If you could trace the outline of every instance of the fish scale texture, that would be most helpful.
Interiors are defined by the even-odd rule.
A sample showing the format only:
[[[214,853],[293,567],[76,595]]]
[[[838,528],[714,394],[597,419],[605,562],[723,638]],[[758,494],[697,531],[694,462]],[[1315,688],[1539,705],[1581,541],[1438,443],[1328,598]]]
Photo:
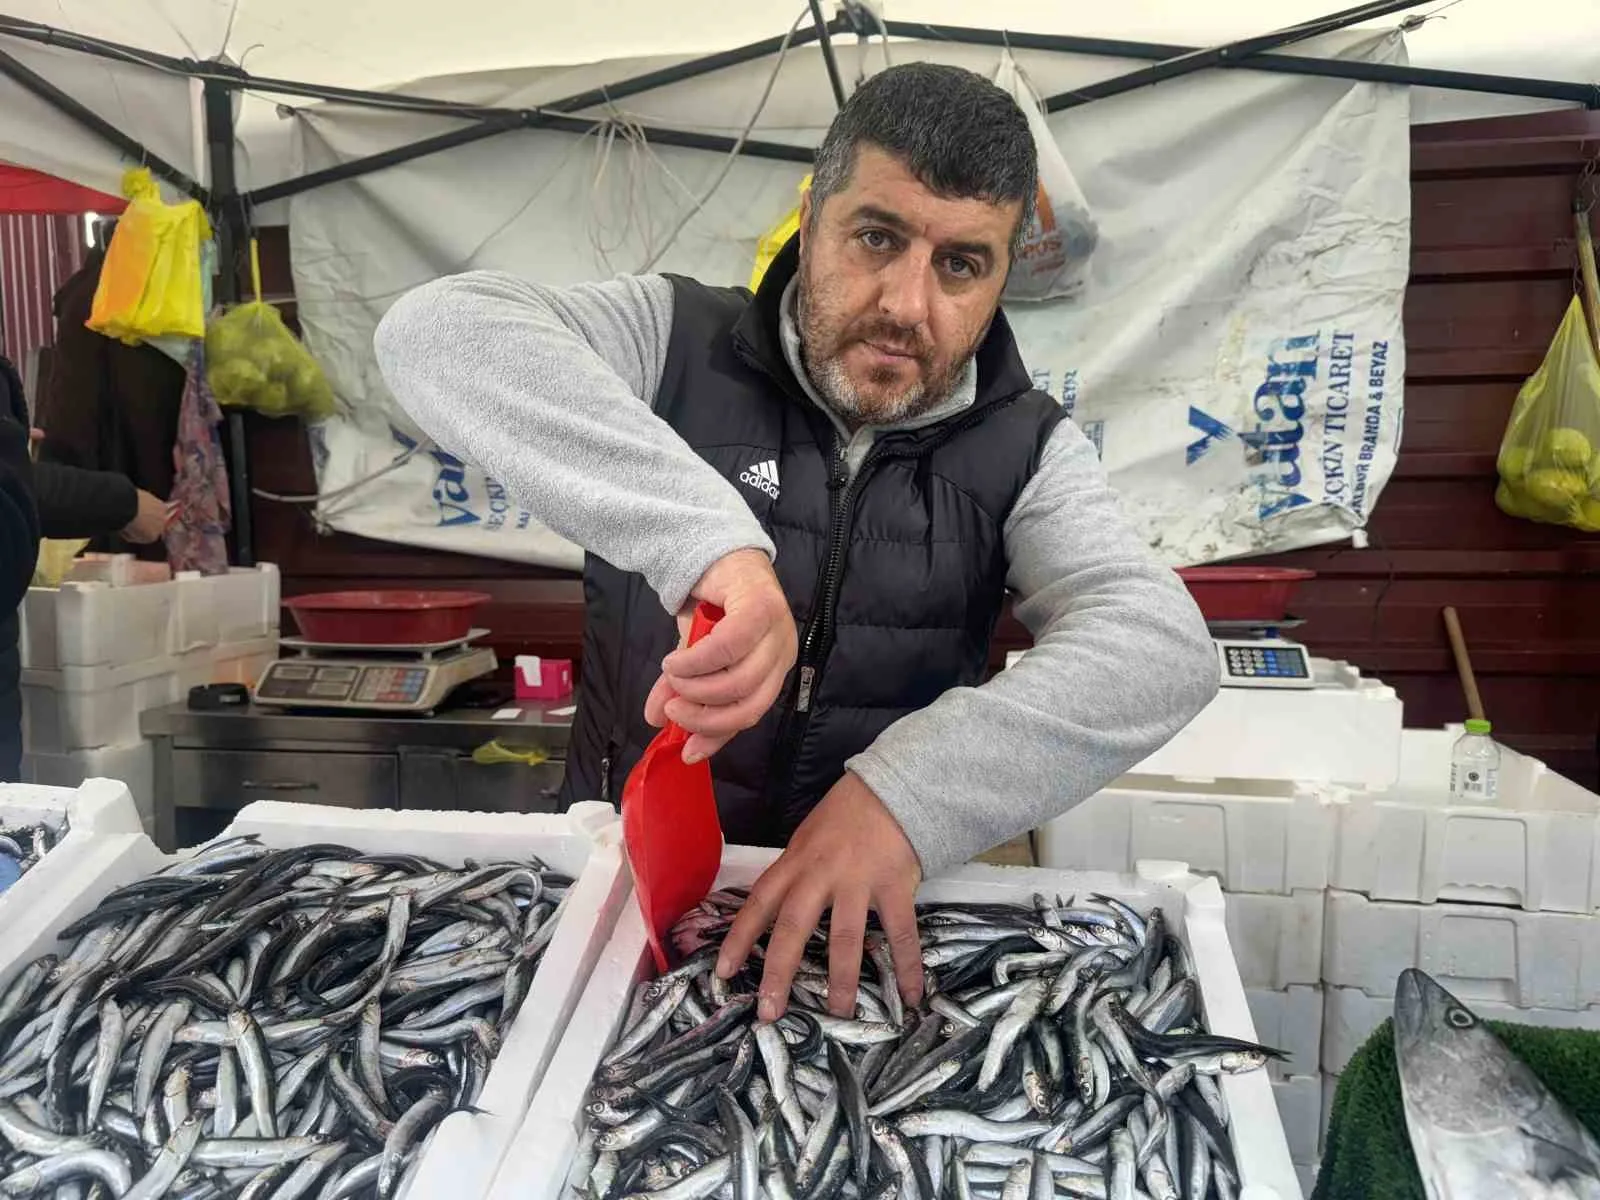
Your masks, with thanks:
[[[1396,1063],[1392,1021],[1385,1021],[1348,1063],[1337,1090],[1313,1200],[1427,1200],[1409,1142]],[[1490,1021],[1485,1023],[1513,1053],[1519,1056],[1586,1128],[1600,1137],[1600,1032],[1544,1028]]]

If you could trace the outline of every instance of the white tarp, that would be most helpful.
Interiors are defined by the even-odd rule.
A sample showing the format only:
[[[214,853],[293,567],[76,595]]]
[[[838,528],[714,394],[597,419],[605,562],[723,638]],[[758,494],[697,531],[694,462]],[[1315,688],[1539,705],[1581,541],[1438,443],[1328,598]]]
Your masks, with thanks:
[[[1401,299],[1408,268],[1408,100],[1406,90],[1292,76],[1235,72],[1206,74],[1055,115],[1050,121],[1102,227],[1089,286],[1075,299],[1009,310],[1028,364],[1101,445],[1105,462],[1147,536],[1173,562],[1194,562],[1339,539],[1362,523],[1392,466],[1402,403]],[[290,214],[296,289],[306,338],[353,414],[327,423],[317,448],[325,517],[336,528],[391,540],[556,565],[575,564],[577,551],[533,523],[491,479],[442,453],[422,451],[373,483],[346,490],[395,460],[415,435],[384,390],[369,347],[379,316],[403,290],[446,272],[488,266],[562,284],[640,268],[724,165],[721,155],[664,148],[641,152],[624,138],[529,132],[507,135],[295,197]],[[742,159],[657,265],[715,282],[744,282],[759,234],[791,205],[803,166]],[[642,122],[737,132],[773,70],[769,59],[629,99],[626,114]],[[316,169],[451,127],[446,120],[328,110],[298,119],[304,169]],[[790,54],[756,134],[813,144],[833,109],[814,47]],[[428,92],[496,104],[530,105],[654,65],[640,61],[583,69],[431,82]],[[1132,63],[1022,52],[1017,57],[1045,95],[1124,71]],[[1344,33],[1305,47],[1307,52],[1403,61],[1399,36]],[[992,74],[998,54],[981,48],[923,44],[930,56]]]

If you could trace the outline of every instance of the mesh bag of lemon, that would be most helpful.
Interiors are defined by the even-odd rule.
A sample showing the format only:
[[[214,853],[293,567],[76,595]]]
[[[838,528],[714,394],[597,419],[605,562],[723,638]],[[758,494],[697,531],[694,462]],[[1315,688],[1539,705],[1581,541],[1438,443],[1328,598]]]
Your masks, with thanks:
[[[318,363],[286,326],[277,308],[261,299],[258,247],[253,238],[250,246],[254,300],[237,305],[211,321],[206,330],[207,381],[218,403],[225,407],[247,407],[273,418],[296,415],[319,421],[334,412],[334,395]]]
[[[1538,370],[1525,381],[1516,399],[1499,451],[1496,503],[1508,515],[1600,533],[1600,365],[1587,328],[1580,300],[1574,296]]]

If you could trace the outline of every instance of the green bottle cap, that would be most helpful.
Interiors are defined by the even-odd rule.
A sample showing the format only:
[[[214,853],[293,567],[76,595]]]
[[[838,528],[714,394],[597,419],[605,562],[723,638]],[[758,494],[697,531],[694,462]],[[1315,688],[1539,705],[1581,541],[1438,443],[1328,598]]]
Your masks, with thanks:
[[[1470,734],[1485,735],[1490,734],[1492,729],[1491,722],[1485,719],[1468,719],[1464,724],[1465,731]]]

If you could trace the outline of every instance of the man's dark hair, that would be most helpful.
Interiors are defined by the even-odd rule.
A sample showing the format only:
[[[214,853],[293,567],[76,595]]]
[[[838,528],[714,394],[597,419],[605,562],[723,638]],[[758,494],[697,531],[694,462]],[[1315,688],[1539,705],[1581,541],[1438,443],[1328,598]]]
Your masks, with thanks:
[[[1021,201],[1023,208],[1009,248],[1014,261],[1022,234],[1033,213],[1037,187],[1037,155],[1026,117],[1010,94],[970,70],[919,61],[886,69],[860,85],[835,117],[816,155],[811,188],[813,220],[823,201],[848,185],[859,145],[871,144],[899,159],[922,184],[943,198],[977,198],[993,204]]]

